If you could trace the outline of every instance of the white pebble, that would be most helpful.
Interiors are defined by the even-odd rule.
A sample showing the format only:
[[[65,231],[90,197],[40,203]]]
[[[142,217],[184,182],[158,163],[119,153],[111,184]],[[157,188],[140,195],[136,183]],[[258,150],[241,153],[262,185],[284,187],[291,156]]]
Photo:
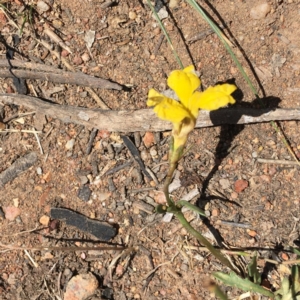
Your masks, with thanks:
[[[89,54],[85,52],[81,57],[81,59],[85,62],[89,61],[90,59],[90,58]]]
[[[41,167],[37,167],[37,169],[36,170],[38,175],[41,175],[42,173],[42,168]]]
[[[271,6],[266,2],[260,4],[256,6],[255,6],[250,10],[250,14],[251,18],[256,19],[261,19],[265,17],[271,10]]]
[[[157,156],[157,150],[155,148],[151,148],[150,151],[150,155],[153,157]]]
[[[253,159],[254,158],[257,158],[258,156],[258,154],[255,150],[252,154]]]
[[[50,8],[50,6],[46,3],[43,1],[38,1],[37,4],[37,9],[39,13],[43,13],[48,11]]]
[[[75,139],[71,139],[66,143],[65,148],[67,150],[71,150],[73,147],[75,143]]]
[[[163,7],[157,14],[160,19],[161,20],[162,20],[168,17],[168,13],[165,7]],[[155,17],[153,14],[153,18],[155,18]]]

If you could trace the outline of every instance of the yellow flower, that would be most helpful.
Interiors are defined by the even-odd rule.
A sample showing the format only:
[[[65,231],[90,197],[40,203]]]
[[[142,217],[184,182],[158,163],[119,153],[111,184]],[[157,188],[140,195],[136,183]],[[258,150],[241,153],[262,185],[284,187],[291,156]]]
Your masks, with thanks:
[[[159,118],[172,122],[173,124],[174,150],[178,149],[180,146],[184,146],[187,140],[188,134],[194,129],[199,109],[210,110],[215,110],[226,105],[236,103],[231,94],[236,90],[236,86],[229,84],[224,84],[209,88],[203,92],[195,91],[200,86],[201,82],[194,70],[194,66],[189,66],[182,70],[176,70],[172,72],[168,78],[168,86],[175,91],[180,101],[169,98],[159,93],[153,89],[149,89],[147,105],[154,108],[155,112]]]

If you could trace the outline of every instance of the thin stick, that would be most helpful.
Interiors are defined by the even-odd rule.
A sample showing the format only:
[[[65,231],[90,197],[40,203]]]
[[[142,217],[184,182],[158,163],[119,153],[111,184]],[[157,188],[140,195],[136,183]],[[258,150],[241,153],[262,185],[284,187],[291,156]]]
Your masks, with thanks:
[[[9,129],[0,129],[0,132],[5,132],[18,133],[18,132],[25,133],[34,133],[32,134],[42,133],[42,131],[29,130],[25,130]]]
[[[62,39],[49,28],[45,28],[44,31],[45,34],[56,43],[60,45],[63,49],[67,50],[68,52],[72,54],[72,52],[70,48],[64,43]]]
[[[156,272],[157,269],[164,265],[172,263],[170,262],[164,262],[166,263],[162,263],[157,266],[152,270],[148,273],[146,274],[145,279],[146,279],[152,274],[155,272]]]
[[[86,90],[90,95],[97,103],[101,109],[109,110],[110,109],[104,102],[95,92],[91,87],[87,87],[85,88]]]
[[[97,129],[93,128],[90,134],[90,136],[88,144],[86,150],[86,155],[89,155],[91,152],[94,140],[98,131]]]
[[[40,142],[40,140],[36,132],[36,131],[33,132],[33,133],[37,141],[40,151],[40,152],[43,156],[44,152],[42,146]],[[36,130],[34,129],[33,127],[33,130]]]
[[[9,245],[7,245],[0,243],[0,247],[11,250],[37,250],[56,251],[83,251],[94,250],[113,251],[118,251],[123,250],[128,248],[125,247],[79,247],[74,246],[66,247],[46,247],[42,246],[38,247],[20,247]]]
[[[164,34],[161,34],[159,38],[156,46],[153,52],[154,55],[156,56],[162,44],[165,37]]]
[[[137,248],[133,247],[129,247],[131,248],[125,248],[123,249],[125,250],[120,253],[113,259],[108,267],[108,270],[109,274],[111,280],[112,278],[112,270],[115,265],[117,262],[121,257],[129,255],[132,252],[136,252],[137,250]]]
[[[220,224],[234,227],[245,228],[251,228],[252,226],[251,224],[237,223],[238,222],[226,221],[220,220],[216,223]]]
[[[34,231],[43,229],[43,228],[38,229],[38,227],[37,225],[34,229],[23,231],[16,233],[8,235],[0,235],[0,237],[3,237],[1,238],[6,237],[17,236],[22,234],[34,232]]]
[[[36,269],[37,268],[38,268],[39,265],[36,263],[30,255],[28,251],[25,249],[24,250],[25,254],[26,254]]]
[[[16,114],[10,117],[4,119],[3,122],[4,123],[10,123],[12,120],[17,119],[30,115],[34,115],[36,112],[34,111],[32,112],[23,113],[19,114]]]
[[[299,166],[298,162],[293,161],[281,160],[265,159],[261,158],[257,158],[256,161],[260,163],[275,164],[290,165],[294,165]]]

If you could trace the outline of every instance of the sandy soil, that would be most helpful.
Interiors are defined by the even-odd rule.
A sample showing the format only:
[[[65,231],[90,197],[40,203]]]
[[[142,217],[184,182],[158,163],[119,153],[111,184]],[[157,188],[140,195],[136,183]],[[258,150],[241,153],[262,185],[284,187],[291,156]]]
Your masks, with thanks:
[[[89,154],[86,149],[93,129],[66,123],[47,115],[35,114],[21,115],[32,111],[23,106],[2,104],[0,108],[0,122],[6,129],[38,130],[43,154],[34,135],[30,132],[0,133],[0,172],[6,170],[18,159],[31,152],[37,153],[37,161],[18,176],[1,187],[0,200],[0,232],[1,242],[0,271],[0,299],[75,299],[64,296],[69,281],[73,276],[88,273],[94,275],[98,283],[92,299],[215,299],[204,286],[213,271],[229,271],[213,257],[173,219],[169,222],[162,222],[162,216],[154,213],[153,209],[162,199],[160,190],[167,171],[168,138],[171,133],[130,132],[126,134],[137,147],[144,165],[152,171],[159,184],[146,177],[125,146],[119,132],[97,131]],[[223,248],[247,248],[251,254],[259,250],[259,268],[273,288],[277,289],[283,271],[276,267],[267,265],[263,258],[283,260],[296,258],[287,251],[289,246],[296,246],[299,238],[299,170],[297,166],[280,164],[277,160],[292,161],[292,156],[271,123],[248,125],[229,125],[194,130],[189,139],[190,150],[178,166],[179,186],[172,194],[176,201],[192,191],[196,194],[190,201],[206,211],[209,220],[202,220],[191,212],[186,214],[192,225],[214,244]],[[94,89],[110,110],[145,109],[148,90],[152,88],[162,91],[166,89],[166,78],[171,71],[179,67],[148,6],[140,0],[121,0],[109,5],[109,1],[78,1],[70,0],[28,1],[16,0],[4,2],[7,15],[0,11],[1,46],[1,59],[6,59],[8,46],[14,47],[14,60],[28,60],[66,70],[66,65],[42,45],[36,43],[34,37],[45,40],[76,70],[113,81],[127,87],[121,91]],[[258,5],[266,3],[262,0],[248,1],[201,1],[201,5],[216,23],[225,28],[224,33],[234,46],[233,49],[268,107],[300,108],[300,38],[300,5],[298,0],[280,1],[268,1],[269,10],[257,19]],[[185,1],[178,1],[177,5],[171,8],[165,5],[168,15],[163,21],[177,51],[185,66],[193,64],[200,74],[203,87],[230,80],[238,86],[240,93],[237,106],[251,105],[257,107],[253,94],[217,36],[209,32],[209,27]],[[98,104],[84,87],[27,79],[28,95],[37,96],[59,104],[97,108]],[[77,212],[91,219],[111,223],[117,230],[117,235],[107,243],[100,243],[93,235],[69,225],[64,221],[56,222],[50,216],[52,207],[63,207]],[[295,154],[300,158],[300,138],[296,120],[277,123]],[[122,256],[118,250],[92,250],[68,251],[72,247],[129,246]],[[2,93],[15,93],[17,89],[11,78],[1,78]],[[47,27],[56,33],[72,53],[64,49],[44,33]],[[11,22],[24,27],[19,44],[15,46],[13,36],[21,33]],[[229,297],[240,295],[244,292],[223,286]],[[61,250],[29,250],[39,246],[48,247],[65,247]],[[222,221],[251,225],[247,228],[235,227]],[[29,251],[7,249],[5,245],[23,247]],[[240,192],[236,185],[246,182],[246,188]],[[259,158],[278,162],[258,163]],[[199,40],[188,42],[199,34],[203,34]],[[244,258],[240,263],[244,266],[250,261]],[[120,170],[113,168],[125,164]]]

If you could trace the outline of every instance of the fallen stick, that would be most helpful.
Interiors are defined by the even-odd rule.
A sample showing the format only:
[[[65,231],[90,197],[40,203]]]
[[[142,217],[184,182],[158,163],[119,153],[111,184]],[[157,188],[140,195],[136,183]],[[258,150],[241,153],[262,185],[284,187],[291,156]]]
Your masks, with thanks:
[[[259,163],[273,164],[290,165],[294,165],[299,167],[299,165],[297,161],[280,160],[267,159],[259,158],[258,158],[255,160]]]
[[[57,118],[66,123],[73,123],[85,126],[89,128],[96,128],[100,130],[105,130],[119,132],[154,131],[167,131],[172,129],[172,124],[168,122],[158,119],[152,109],[144,109],[132,111],[127,110],[113,111],[70,106],[65,106],[46,102],[38,98],[29,96],[13,94],[0,94],[0,101],[7,103],[26,107],[35,111],[52,117]],[[211,112],[205,111],[200,111],[196,124],[196,128],[215,126],[226,124],[247,124],[273,121],[294,120],[300,120],[300,109],[263,109],[241,108],[228,108]]]
[[[6,68],[0,69],[0,77],[11,78],[15,76],[19,78],[26,79],[36,79],[54,82],[55,83],[72,84],[96,88],[122,90],[122,86],[118,84],[105,79],[87,75],[81,72],[71,72],[60,70],[50,66],[35,63],[18,61],[14,60],[9,60],[14,68],[10,72],[9,68],[10,66],[7,60],[0,60],[0,67],[8,67]]]

